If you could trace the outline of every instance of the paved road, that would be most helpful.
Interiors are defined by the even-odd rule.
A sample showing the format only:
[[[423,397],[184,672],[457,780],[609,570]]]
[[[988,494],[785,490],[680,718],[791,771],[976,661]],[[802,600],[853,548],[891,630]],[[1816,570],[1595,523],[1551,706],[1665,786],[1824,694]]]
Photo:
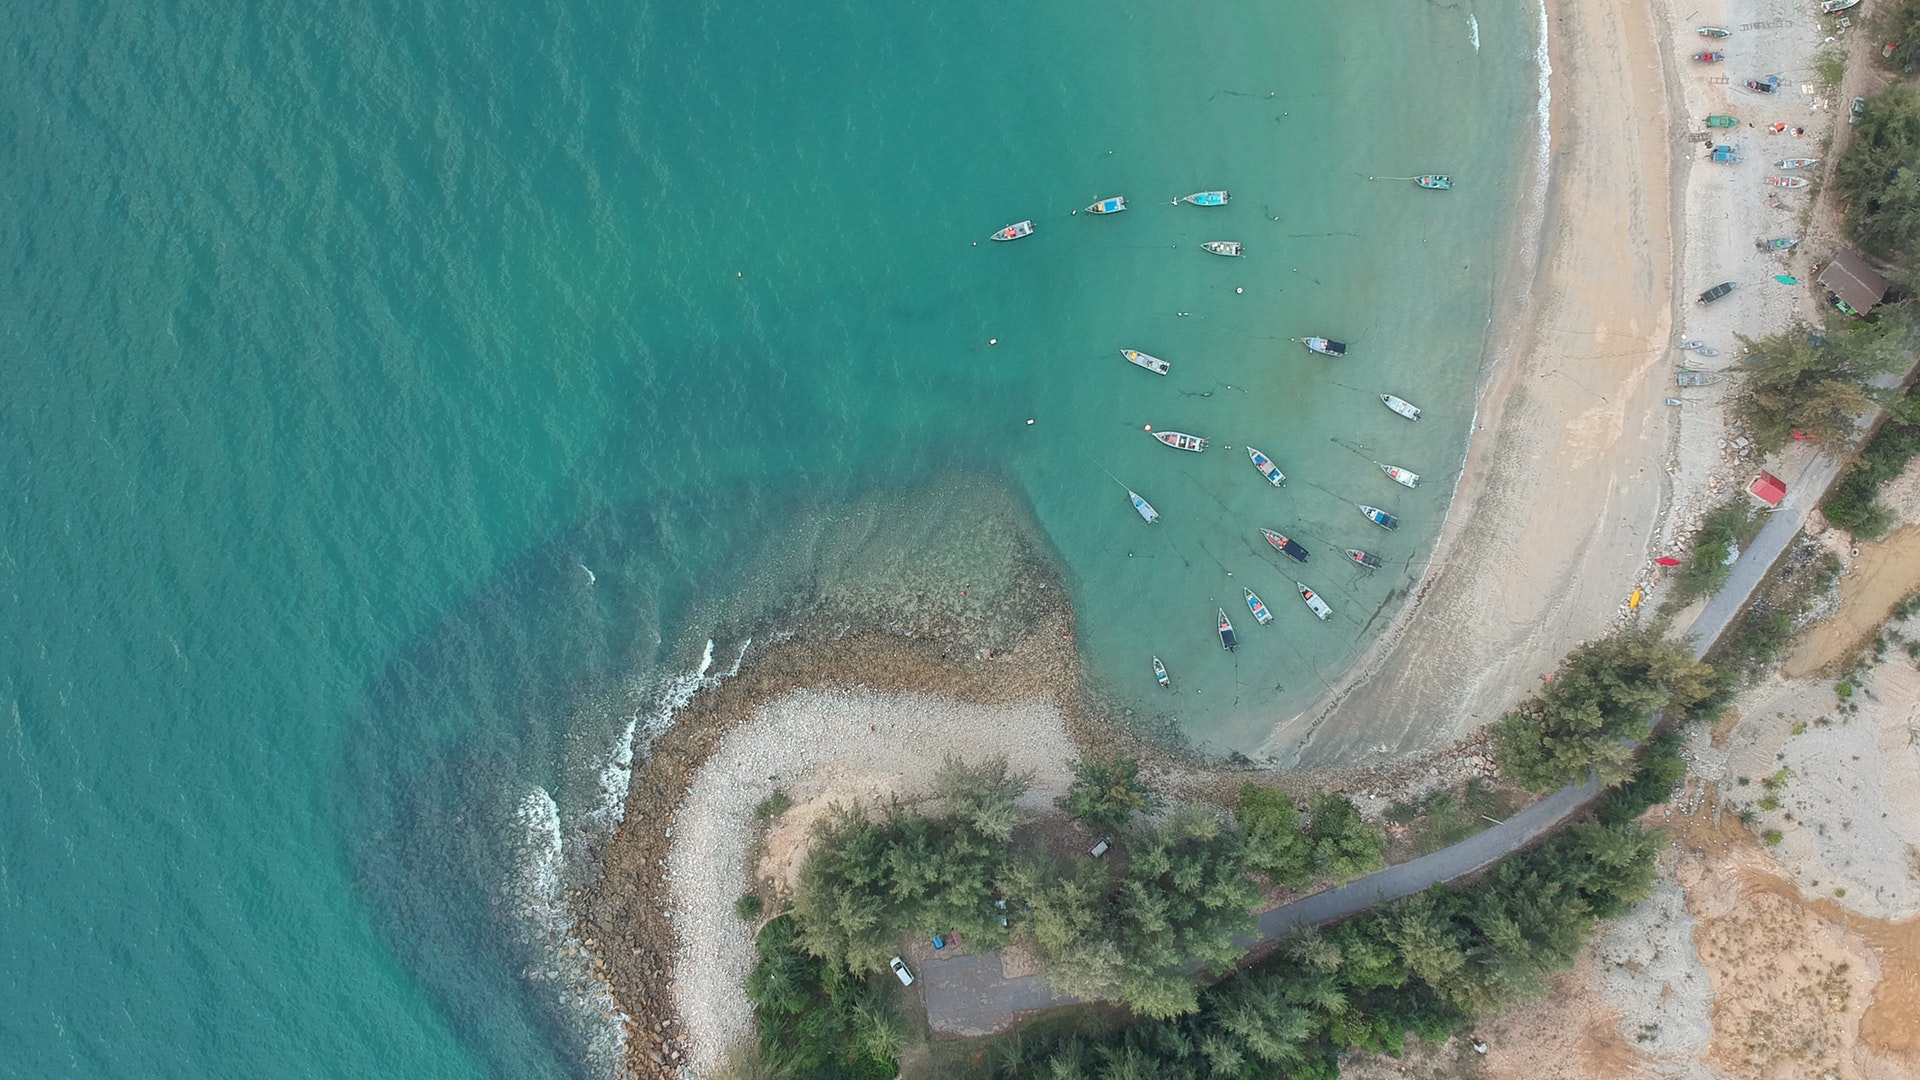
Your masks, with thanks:
[[[1503,822],[1456,845],[1263,913],[1258,919],[1258,937],[1242,939],[1243,946],[1275,938],[1299,928],[1340,920],[1373,906],[1478,871],[1557,827],[1597,793],[1592,782],[1559,791]],[[981,1036],[1007,1029],[1025,1013],[1080,1000],[1054,991],[1037,975],[1006,976],[999,953],[924,960],[922,978],[931,1028],[939,1035]],[[1842,464],[1825,455],[1812,455],[1788,481],[1788,493],[1735,564],[1726,585],[1713,596],[1687,633],[1696,658],[1704,655],[1746,603],[1762,579],[1799,532],[1807,512],[1816,505],[1839,474]]]
[[[1351,916],[1376,904],[1412,894],[1481,869],[1553,829],[1598,792],[1595,783],[1564,789],[1461,843],[1265,912],[1258,919],[1258,936],[1240,939],[1243,946],[1278,937],[1305,926],[1322,924]],[[957,1036],[993,1034],[1013,1024],[1021,1013],[1075,1002],[1080,999],[1055,993],[1039,976],[1005,977],[999,953],[923,961],[921,971],[930,1023],[936,1034]]]
[[[1798,476],[1784,477],[1788,490],[1779,507],[1773,510],[1752,543],[1744,550],[1732,568],[1728,581],[1709,601],[1686,634],[1696,657],[1703,657],[1751,597],[1765,575],[1798,534],[1808,511],[1819,503],[1843,466],[1829,455],[1818,454],[1803,466]]]

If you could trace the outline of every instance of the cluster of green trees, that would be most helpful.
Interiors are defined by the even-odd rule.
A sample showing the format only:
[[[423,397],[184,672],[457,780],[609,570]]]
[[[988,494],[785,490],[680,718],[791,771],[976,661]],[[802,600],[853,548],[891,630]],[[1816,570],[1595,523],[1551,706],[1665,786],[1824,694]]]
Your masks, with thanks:
[[[1884,534],[1894,520],[1894,512],[1877,500],[1881,484],[1901,474],[1910,459],[1920,451],[1920,425],[1898,417],[1887,422],[1863,448],[1859,463],[1831,492],[1823,505],[1823,510],[1830,522],[1859,538],[1876,538]],[[1903,412],[1912,412],[1914,420],[1920,420],[1920,411],[1909,398]]]
[[[1920,253],[1920,89],[1907,82],[1896,82],[1870,97],[1853,129],[1847,150],[1836,167],[1835,178],[1849,230],[1862,247],[1904,267],[1912,267]],[[1900,41],[1910,43],[1916,39],[1904,36]]]
[[[1587,820],[1573,826],[1535,850],[1510,856],[1474,888],[1434,890],[1370,911],[1328,931],[1299,934],[1276,956],[1200,992],[1195,1010],[1176,1017],[1144,1020],[1112,1034],[1011,1043],[995,1071],[1000,1077],[1054,1080],[1179,1080],[1284,1075],[1295,1080],[1330,1080],[1338,1074],[1337,1056],[1349,1048],[1398,1053],[1408,1032],[1438,1040],[1468,1024],[1474,1015],[1540,993],[1550,972],[1568,967],[1600,918],[1616,915],[1647,894],[1655,875],[1654,858],[1665,838],[1628,823]]]
[[[1906,351],[1913,338],[1913,319],[1903,304],[1882,310],[1869,320],[1851,321],[1823,334],[1804,327],[1745,343],[1751,356],[1737,410],[1747,433],[1766,451],[1778,450],[1795,431],[1843,454],[1855,434],[1855,419],[1876,404],[1865,388],[1871,377],[1906,365]]]
[[[1010,842],[1020,819],[1016,804],[1030,778],[1010,773],[1003,759],[972,767],[949,760],[934,778],[945,812],[923,816],[894,807],[876,820],[857,808],[841,809],[818,826],[791,906],[797,943],[822,964],[858,977],[883,971],[902,937],[956,932],[973,947],[994,949],[1016,934],[1030,943],[1056,988],[1082,997],[1123,999],[1140,1016],[1171,1017],[1197,1008],[1195,964],[1227,967],[1243,953],[1234,938],[1251,932],[1262,879],[1302,888],[1315,878],[1342,880],[1382,865],[1383,839],[1344,797],[1324,794],[1312,799],[1304,822],[1289,796],[1247,784],[1232,819],[1206,806],[1183,806],[1155,822],[1138,816],[1161,805],[1141,778],[1138,761],[1117,756],[1081,759],[1061,808],[1115,842],[1118,858],[1060,860],[1045,851],[1020,851]]]
[[[898,1074],[897,1062],[907,1029],[885,984],[878,979],[857,977],[838,965],[821,960],[801,945],[799,928],[793,916],[784,915],[769,922],[756,937],[758,959],[748,981],[748,996],[756,1008],[760,1046],[735,1062],[735,1072],[780,1077],[784,1080],[886,1080]]]
[[[1731,571],[1729,557],[1736,548],[1750,539],[1757,528],[1744,499],[1721,507],[1707,515],[1694,537],[1692,550],[1676,577],[1662,608],[1677,610],[1699,597],[1717,591],[1726,581]]]
[[[1723,682],[1712,667],[1694,660],[1686,649],[1650,629],[1614,635],[1582,646],[1567,657],[1540,694],[1493,726],[1496,758],[1503,774],[1536,791],[1584,780],[1591,768],[1605,787],[1620,785],[1632,776],[1635,746],[1645,738],[1654,716],[1666,709],[1681,714],[1718,694]]]

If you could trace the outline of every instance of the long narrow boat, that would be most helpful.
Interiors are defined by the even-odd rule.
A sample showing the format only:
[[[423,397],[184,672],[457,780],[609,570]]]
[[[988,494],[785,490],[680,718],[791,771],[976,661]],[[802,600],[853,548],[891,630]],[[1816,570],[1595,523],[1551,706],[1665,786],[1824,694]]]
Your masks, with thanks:
[[[1296,581],[1296,585],[1303,600],[1312,612],[1323,621],[1329,619],[1332,614],[1332,609],[1310,588],[1303,583]]]
[[[1323,337],[1314,336],[1299,339],[1309,350],[1322,355],[1337,357],[1344,355],[1348,347],[1345,343]]]
[[[1419,475],[1403,468],[1388,464],[1381,463],[1380,468],[1390,478],[1408,488],[1416,488],[1419,479]]]
[[[1152,659],[1154,672],[1159,685],[1164,688],[1170,687],[1170,679],[1166,669],[1159,657],[1155,656]]]
[[[1227,204],[1231,198],[1230,193],[1224,190],[1193,192],[1178,200],[1197,206],[1222,206]]]
[[[1129,489],[1127,493],[1135,509],[1148,524],[1157,522],[1159,514],[1143,497]]]
[[[1762,251],[1780,251],[1792,248],[1797,242],[1796,238],[1788,237],[1771,238],[1756,241],[1756,246]]]
[[[1121,353],[1127,361],[1140,367],[1161,375],[1167,375],[1170,370],[1170,362],[1133,349],[1122,349]]]
[[[1088,213],[1099,215],[1111,214],[1127,210],[1125,196],[1117,196],[1098,200],[1085,208]]]
[[[1250,589],[1243,589],[1248,607],[1259,625],[1270,623],[1273,617],[1259,597]]]
[[[1034,226],[1032,220],[1026,220],[1009,225],[993,233],[990,238],[995,241],[1011,241],[1033,234]]]
[[[1707,126],[1712,127],[1729,128],[1738,126],[1738,117],[1717,114],[1708,116],[1706,120]]]
[[[1725,53],[1711,51],[1692,54],[1692,59],[1698,62],[1706,64],[1715,64],[1725,61]]]
[[[1832,14],[1851,9],[1859,4],[1861,0],[1823,0],[1819,8],[1823,14]]]
[[[1397,518],[1381,509],[1363,504],[1359,504],[1359,509],[1365,517],[1384,528],[1390,530],[1397,530],[1398,522]]]
[[[1723,28],[1710,26],[1699,27],[1697,32],[1700,36],[1719,39],[1729,37],[1732,32]]]
[[[1380,394],[1379,398],[1384,405],[1397,414],[1409,420],[1419,420],[1422,409],[1392,394]]]
[[[1251,461],[1255,468],[1265,477],[1272,486],[1277,487],[1284,485],[1286,478],[1283,472],[1265,455],[1256,449],[1248,446],[1247,450]]]
[[[1425,174],[1414,179],[1418,187],[1431,190],[1450,190],[1452,185],[1451,176],[1444,174]]]
[[[1345,549],[1346,554],[1350,560],[1363,567],[1371,569],[1377,569],[1383,566],[1383,560],[1378,556],[1359,549]]]
[[[1809,182],[1806,178],[1795,176],[1766,177],[1764,182],[1769,185],[1783,188],[1796,189],[1808,186]]]
[[[1771,77],[1767,80],[1745,80],[1746,87],[1759,93],[1773,94],[1777,92],[1777,77]]]
[[[1239,257],[1243,254],[1241,242],[1229,241],[1209,241],[1202,244],[1204,250],[1217,255],[1231,257]]]
[[[1286,536],[1262,527],[1260,531],[1269,544],[1277,551],[1303,563],[1308,561],[1310,554],[1304,546]]]
[[[1204,451],[1208,442],[1203,438],[1175,431],[1151,432],[1155,439],[1170,447],[1197,453]]]
[[[1810,167],[1818,163],[1820,159],[1810,158],[1790,158],[1779,161],[1777,168],[1784,170],[1791,170]]]
[[[1232,625],[1223,608],[1218,610],[1218,631],[1222,647],[1231,652],[1237,648],[1237,639]]]

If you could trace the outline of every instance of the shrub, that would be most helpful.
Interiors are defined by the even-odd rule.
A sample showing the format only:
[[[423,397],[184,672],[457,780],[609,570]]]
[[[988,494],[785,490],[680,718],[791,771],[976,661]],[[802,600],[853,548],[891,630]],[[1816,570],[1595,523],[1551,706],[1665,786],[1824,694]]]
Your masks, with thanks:
[[[754,814],[757,819],[764,820],[769,820],[785,813],[792,805],[791,799],[783,792],[777,790],[755,806]]]
[[[1075,764],[1075,777],[1065,795],[1058,800],[1058,805],[1072,817],[1098,833],[1112,833],[1123,829],[1136,811],[1151,811],[1159,802],[1139,776],[1139,762],[1131,757],[1117,755],[1112,757],[1082,757]]]
[[[734,914],[743,921],[750,922],[757,920],[763,911],[763,902],[761,896],[750,892],[739,897],[734,906]]]
[[[817,959],[801,946],[799,931],[791,915],[770,920],[755,939],[759,958],[748,980],[747,995],[756,1007],[761,1053],[752,1056],[759,1063],[777,1063],[776,1074],[788,1080],[878,1080],[895,1077],[904,1028],[892,1004],[886,976],[863,980],[828,962]]]
[[[1783,840],[1783,833],[1778,829],[1768,829],[1763,834],[1763,839],[1766,844],[1771,845],[1779,845]]]

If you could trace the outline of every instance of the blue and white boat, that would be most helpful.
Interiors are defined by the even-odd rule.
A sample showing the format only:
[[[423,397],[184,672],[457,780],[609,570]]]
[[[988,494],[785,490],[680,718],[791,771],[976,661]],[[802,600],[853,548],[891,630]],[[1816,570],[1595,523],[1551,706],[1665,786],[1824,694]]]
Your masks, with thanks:
[[[1180,200],[1196,206],[1224,206],[1229,202],[1231,197],[1229,192],[1221,190],[1190,193]]]
[[[1397,530],[1398,522],[1397,518],[1381,509],[1363,504],[1359,504],[1359,510],[1367,519],[1384,528],[1390,530]]]
[[[1147,523],[1157,522],[1159,515],[1155,509],[1141,496],[1129,489],[1127,493],[1135,509]]]
[[[1279,487],[1284,485],[1286,478],[1283,472],[1265,455],[1256,449],[1248,447],[1248,454],[1253,465],[1267,480],[1273,487]]]
[[[1085,208],[1088,213],[1099,215],[1111,214],[1127,210],[1125,196],[1116,196],[1095,201]]]
[[[1248,607],[1259,625],[1270,623],[1273,617],[1259,597],[1251,589],[1243,589]]]

